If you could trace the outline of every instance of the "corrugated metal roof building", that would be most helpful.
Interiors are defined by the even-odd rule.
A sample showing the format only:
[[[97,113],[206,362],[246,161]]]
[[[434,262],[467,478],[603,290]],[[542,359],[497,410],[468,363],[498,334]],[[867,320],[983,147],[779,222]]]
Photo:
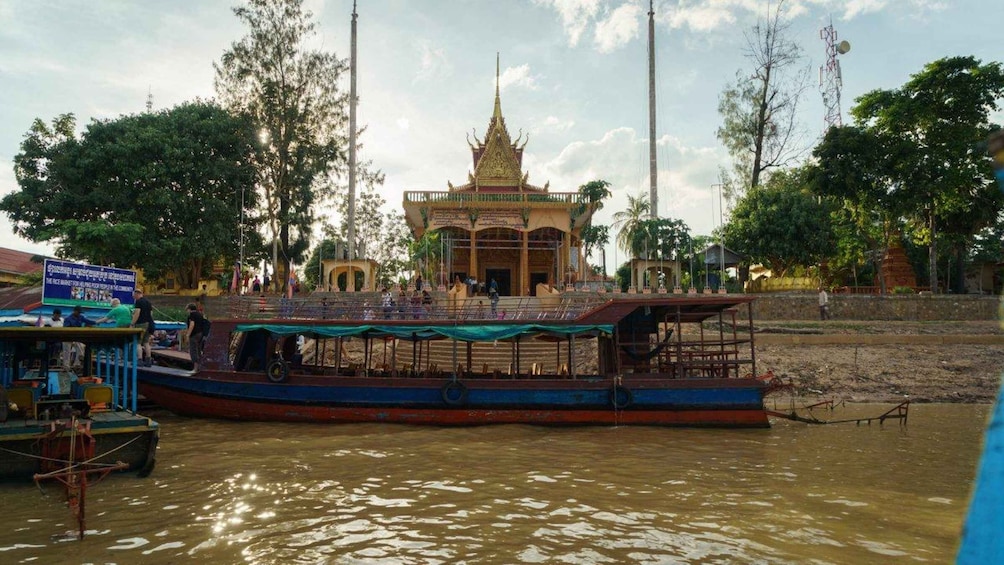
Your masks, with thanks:
[[[33,273],[42,271],[44,256],[34,254],[0,247],[0,287],[8,287],[13,286],[19,283],[22,276]]]

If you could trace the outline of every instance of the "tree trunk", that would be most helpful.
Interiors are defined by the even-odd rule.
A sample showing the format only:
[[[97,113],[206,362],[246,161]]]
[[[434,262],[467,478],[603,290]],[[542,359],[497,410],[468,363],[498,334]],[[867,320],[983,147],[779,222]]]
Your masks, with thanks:
[[[933,206],[928,209],[929,217],[929,225],[931,241],[929,247],[929,266],[930,272],[929,276],[931,289],[932,293],[938,294],[939,292],[937,265],[936,227],[935,218],[935,214]]]
[[[277,276],[282,277],[279,279],[280,285],[280,290],[285,291],[288,283],[290,268],[290,263],[288,255],[289,243],[289,225],[285,223],[280,226],[280,235],[279,242],[282,252],[281,257],[277,266],[279,270]]]
[[[767,98],[769,89],[770,73],[770,68],[769,64],[765,70],[766,74],[764,79],[762,93],[758,111],[754,144],[755,148],[754,157],[752,168],[750,190],[754,190],[758,187],[760,175],[764,141],[767,124]]]

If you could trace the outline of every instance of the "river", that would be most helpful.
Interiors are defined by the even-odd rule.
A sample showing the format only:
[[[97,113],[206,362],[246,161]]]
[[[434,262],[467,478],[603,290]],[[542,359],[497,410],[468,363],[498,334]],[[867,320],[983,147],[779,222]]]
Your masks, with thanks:
[[[770,430],[716,430],[627,427],[548,428],[525,426],[496,426],[452,429],[378,425],[311,425],[238,423],[181,418],[165,412],[151,412],[163,427],[156,471],[147,480],[119,474],[91,487],[87,499],[88,532],[84,540],[76,540],[75,526],[56,486],[0,485],[0,563],[237,564],[343,563],[347,564],[526,563],[780,563],[851,564],[905,562],[948,563],[954,560],[990,405],[912,405],[908,424],[812,426],[779,420]],[[837,408],[830,418],[878,415],[884,407],[862,405]]]

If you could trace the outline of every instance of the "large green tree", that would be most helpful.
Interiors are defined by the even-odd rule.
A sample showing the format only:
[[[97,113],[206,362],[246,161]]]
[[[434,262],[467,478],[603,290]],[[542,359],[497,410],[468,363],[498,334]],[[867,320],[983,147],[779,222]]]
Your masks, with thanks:
[[[955,256],[965,255],[960,250],[980,230],[994,222],[1002,206],[1001,196],[994,185],[990,163],[981,145],[993,127],[988,118],[997,110],[1004,91],[1004,72],[999,62],[984,64],[972,57],[951,57],[929,63],[902,87],[894,90],[875,90],[860,97],[851,112],[859,126],[878,141],[872,146],[882,150],[880,157],[886,164],[884,184],[889,193],[894,193],[896,206],[915,224],[914,238],[928,246],[930,286],[939,291],[937,244],[941,235],[955,247]]]
[[[786,8],[782,0],[750,29],[744,33],[746,43],[744,55],[752,68],[737,71],[735,81],[724,89],[720,96],[718,109],[724,121],[717,131],[717,135],[729,152],[733,163],[733,174],[723,171],[724,188],[731,199],[759,186],[766,170],[783,166],[795,159],[804,148],[800,143],[801,133],[796,119],[799,102],[808,84],[808,66],[803,64],[804,59],[801,48],[791,37],[790,22],[786,17]]]
[[[149,277],[172,271],[177,272],[182,286],[193,288],[217,260],[237,258],[241,217],[248,227],[258,221],[253,215],[257,133],[249,119],[234,116],[212,104],[195,101],[169,110],[92,122],[78,139],[72,114],[58,116],[50,126],[38,119],[32,124],[15,159],[15,173],[20,189],[3,197],[0,207],[13,221],[15,232],[33,241],[55,242],[59,256],[100,264],[142,268]],[[242,194],[245,211],[241,214]]]
[[[769,265],[775,276],[784,276],[793,266],[818,264],[833,250],[834,236],[830,221],[830,207],[827,200],[821,200],[806,189],[805,169],[777,171],[760,189],[748,193],[739,200],[723,230],[726,246],[749,257],[752,262]]]
[[[835,251],[829,256],[831,273],[840,276],[849,274],[857,284],[859,270],[867,264],[873,264],[883,293],[886,289],[880,263],[893,237],[901,230],[900,217],[907,211],[889,179],[893,170],[890,161],[883,156],[890,152],[889,144],[899,143],[894,139],[876,135],[857,126],[830,127],[822,141],[812,152],[816,162],[809,166],[807,178],[811,190],[822,198],[832,199],[835,204],[833,224],[837,241]]]
[[[311,48],[311,42],[316,35],[312,14],[304,9],[302,0],[248,0],[245,5],[234,8],[234,14],[247,26],[248,34],[229,48],[215,65],[217,94],[226,106],[251,115],[259,129],[264,146],[264,156],[258,181],[265,198],[265,207],[274,248],[273,260],[278,279],[283,281],[291,263],[303,260],[316,219],[314,210],[331,194],[332,184],[345,177],[348,141],[348,93],[338,88],[349,65],[334,54]]]

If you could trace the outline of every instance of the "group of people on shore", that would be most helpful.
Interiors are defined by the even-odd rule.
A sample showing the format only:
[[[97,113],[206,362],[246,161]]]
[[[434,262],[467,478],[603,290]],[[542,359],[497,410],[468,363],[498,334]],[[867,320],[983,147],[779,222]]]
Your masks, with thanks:
[[[388,287],[383,287],[381,294],[381,318],[386,319],[419,319],[432,317],[435,307],[434,299],[428,289],[421,289],[420,282],[410,297],[406,291],[401,290],[396,299]],[[370,319],[375,319],[375,314],[369,308]],[[364,319],[367,315],[364,310]]]

